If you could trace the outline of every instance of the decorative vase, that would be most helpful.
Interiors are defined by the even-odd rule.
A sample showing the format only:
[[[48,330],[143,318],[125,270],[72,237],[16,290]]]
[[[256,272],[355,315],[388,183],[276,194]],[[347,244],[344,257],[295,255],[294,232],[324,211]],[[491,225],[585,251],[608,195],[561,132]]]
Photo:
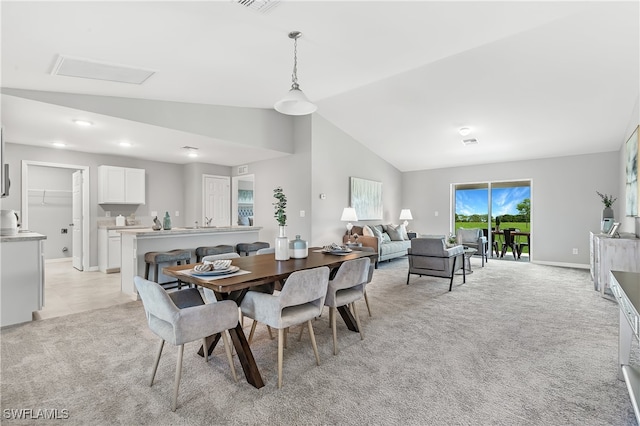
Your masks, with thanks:
[[[275,240],[275,260],[289,260],[290,256],[289,251],[289,242],[287,236],[286,238],[285,226],[281,225],[279,228],[279,236]]]
[[[602,219],[609,218],[614,219],[614,213],[612,208],[610,207],[605,207],[602,212]]]
[[[171,225],[171,219],[169,215],[168,210],[165,214],[163,221],[163,229],[166,230],[170,230],[172,226]]]
[[[300,235],[296,235],[296,239],[289,242],[289,253],[291,258],[295,259],[299,259],[308,257],[308,245],[307,241],[300,239]]]

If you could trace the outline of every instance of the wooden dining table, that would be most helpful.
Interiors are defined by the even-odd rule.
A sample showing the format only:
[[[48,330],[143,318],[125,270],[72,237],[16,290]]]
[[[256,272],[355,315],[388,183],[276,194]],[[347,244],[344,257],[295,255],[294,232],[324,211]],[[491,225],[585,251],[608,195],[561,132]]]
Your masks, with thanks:
[[[181,281],[214,290],[217,300],[232,299],[239,305],[247,292],[254,286],[276,282],[284,285],[286,279],[292,272],[326,266],[330,268],[332,277],[343,262],[363,257],[377,257],[376,253],[355,250],[345,255],[322,253],[320,248],[310,248],[307,258],[282,261],[275,261],[275,254],[256,255],[236,258],[232,259],[232,265],[240,268],[239,272],[223,278],[210,279],[210,277],[195,276],[188,273],[194,268],[195,264],[172,266],[163,268],[163,273]],[[244,372],[247,382],[257,388],[263,387],[264,383],[241,325],[239,321],[234,329],[229,330],[233,344]],[[344,306],[337,309],[350,331],[358,331],[357,324],[350,310]],[[209,354],[213,351],[221,336],[219,334],[210,337]],[[201,347],[199,354],[204,355]]]

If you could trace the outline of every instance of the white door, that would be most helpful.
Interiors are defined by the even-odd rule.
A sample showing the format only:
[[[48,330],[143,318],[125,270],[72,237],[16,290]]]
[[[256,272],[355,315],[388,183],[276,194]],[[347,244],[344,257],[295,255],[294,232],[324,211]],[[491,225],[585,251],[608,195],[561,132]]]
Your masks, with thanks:
[[[204,193],[203,208],[204,212],[203,225],[216,226],[230,226],[230,181],[229,177],[224,177],[204,175]],[[208,219],[211,219],[209,223]]]
[[[73,193],[72,202],[72,264],[74,268],[83,271],[83,233],[82,198],[83,176],[82,171],[78,170],[72,174],[72,188]]]

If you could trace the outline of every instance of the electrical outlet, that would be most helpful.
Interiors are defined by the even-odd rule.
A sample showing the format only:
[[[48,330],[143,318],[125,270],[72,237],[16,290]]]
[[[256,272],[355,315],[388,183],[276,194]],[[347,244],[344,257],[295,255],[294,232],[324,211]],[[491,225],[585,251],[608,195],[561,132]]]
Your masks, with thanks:
[[[305,217],[305,212],[304,210],[300,210],[300,217]]]
[[[573,248],[573,255],[577,255],[578,253],[578,248]]]
[[[435,217],[439,216],[439,212],[437,211],[435,211],[434,214],[434,216],[437,216]]]
[[[109,211],[105,211],[105,217],[111,217],[111,212]]]

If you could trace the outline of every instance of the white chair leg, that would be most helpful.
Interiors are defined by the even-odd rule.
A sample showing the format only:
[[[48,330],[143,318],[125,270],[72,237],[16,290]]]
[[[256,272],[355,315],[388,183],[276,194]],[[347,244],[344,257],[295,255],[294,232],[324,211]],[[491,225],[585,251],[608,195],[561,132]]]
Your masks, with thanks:
[[[159,363],[165,341],[161,340],[155,361],[152,371],[152,372],[149,385],[150,387],[152,386]]]
[[[181,376],[182,361],[183,359],[184,345],[178,345],[178,356],[177,360],[176,369],[174,389],[172,404],[172,411],[176,411],[178,393]]]
[[[364,335],[362,327],[360,323],[359,318],[356,307],[356,303],[354,302],[350,305],[352,305],[352,308],[358,329],[360,334],[361,340],[365,339],[364,338]]]
[[[337,339],[336,312],[337,314],[336,309],[335,307],[330,307],[330,319],[332,331],[333,339],[334,355],[337,355],[338,352],[337,347]]]
[[[208,362],[208,348],[207,339],[206,337],[202,339],[202,345],[205,362],[209,363]]]
[[[238,378],[236,372],[231,351],[231,347],[230,340],[227,335],[227,331],[222,331],[221,334],[225,348],[225,350],[228,360],[231,371],[235,382],[238,382]]]
[[[372,317],[370,306],[367,294],[365,289],[364,293],[364,297],[366,305],[368,311],[369,317]]]
[[[249,344],[251,344],[255,331],[257,325],[257,321],[255,320],[254,319],[251,327],[249,336],[247,341],[248,341]]]
[[[316,342],[315,336],[312,325],[311,320],[307,320],[309,321],[307,322],[310,336],[310,338],[314,352],[316,358],[316,362],[319,367],[320,363],[320,360]]]
[[[285,330],[281,328],[282,329],[278,329],[278,388],[280,389],[282,386],[282,376],[283,354],[283,346],[284,342]]]

